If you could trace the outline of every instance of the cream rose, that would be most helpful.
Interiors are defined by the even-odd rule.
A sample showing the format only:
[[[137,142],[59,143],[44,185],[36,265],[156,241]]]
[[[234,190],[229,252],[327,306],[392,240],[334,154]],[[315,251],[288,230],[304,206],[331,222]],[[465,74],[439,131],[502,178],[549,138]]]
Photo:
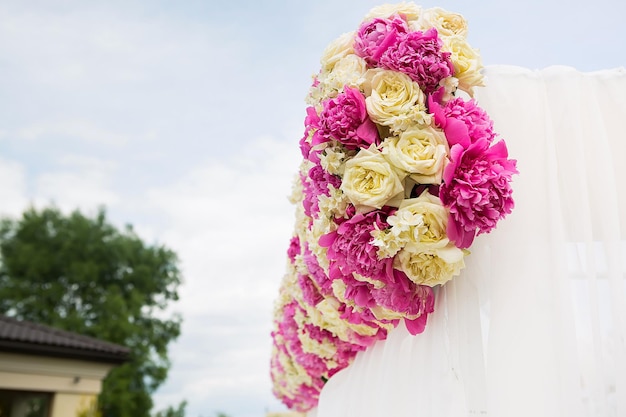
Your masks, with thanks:
[[[320,87],[323,93],[327,96],[335,96],[337,92],[342,91],[346,85],[359,88],[366,82],[365,76],[367,69],[367,64],[364,59],[354,54],[349,54],[336,62],[332,71],[325,72],[321,73],[319,77]]]
[[[484,77],[482,73],[483,66],[478,51],[472,48],[464,38],[456,36],[444,39],[444,49],[451,52],[451,58],[454,68],[455,77],[458,79],[458,87],[473,97],[473,87],[484,86]]]
[[[334,79],[338,82],[355,87],[360,87],[365,81],[365,76],[367,69],[367,64],[364,59],[354,54],[349,54],[337,62],[332,72]]]
[[[388,217],[387,221],[390,227],[386,230],[373,233],[374,239],[373,244],[379,247],[379,256],[387,258],[394,256],[405,247],[413,245],[435,243],[447,238],[446,232],[448,212],[439,198],[425,191],[419,197],[403,200],[398,209],[394,214]]]
[[[404,2],[397,4],[386,4],[375,7],[365,16],[365,20],[369,20],[375,18],[388,18],[393,15],[396,14],[404,16],[405,20],[409,21],[414,21],[419,19],[422,13],[422,9],[413,3],[408,3]]]
[[[354,32],[349,32],[341,35],[330,43],[322,53],[321,62],[322,71],[331,71],[337,62],[346,56],[354,53],[353,47],[354,39]]]
[[[423,128],[412,128],[401,133],[399,137],[392,137],[385,139],[382,145],[382,151],[390,162],[396,167],[406,172],[416,182],[422,184],[439,184],[447,161],[448,146],[444,133],[428,126]]]
[[[379,151],[373,145],[368,149],[363,149],[353,158],[346,162],[345,172],[340,188],[359,212],[366,212],[381,208],[385,205],[397,206],[403,198],[404,190],[402,180],[396,171]]]
[[[404,200],[395,214],[389,217],[388,221],[391,226],[390,234],[397,236],[404,246],[398,253],[394,260],[394,267],[403,270],[415,284],[432,286],[444,283],[456,276],[464,266],[464,260],[465,252],[457,247],[448,239],[446,233],[448,212],[439,199],[426,191],[416,198]]]
[[[441,8],[436,7],[425,10],[422,15],[422,19],[420,22],[423,26],[426,29],[434,27],[442,37],[459,35],[465,37],[467,34],[467,22],[461,14],[450,12]]]
[[[366,96],[366,105],[369,116],[375,122],[384,126],[388,126],[394,131],[404,130],[414,124],[430,124],[430,115],[426,112],[425,96],[418,84],[411,80],[408,75],[395,71],[380,69],[367,70],[366,77],[367,81],[364,85]]]
[[[464,252],[451,243],[446,237],[438,242],[410,245],[401,250],[394,259],[394,267],[402,270],[415,284],[422,285],[433,286],[443,284],[459,274],[464,267]]]
[[[306,98],[306,103],[312,106],[319,107],[322,102],[327,99],[336,97],[343,90],[346,85],[360,89],[366,81],[365,76],[367,69],[367,64],[363,59],[352,53],[348,53],[334,61],[332,67],[323,68],[315,77],[317,83],[309,89],[309,93]]]
[[[399,236],[402,240],[405,246],[412,244],[425,243],[435,243],[447,239],[446,231],[447,225],[448,212],[439,198],[425,191],[419,197],[405,200],[401,204],[396,213],[388,218],[388,222],[391,226],[391,233]]]

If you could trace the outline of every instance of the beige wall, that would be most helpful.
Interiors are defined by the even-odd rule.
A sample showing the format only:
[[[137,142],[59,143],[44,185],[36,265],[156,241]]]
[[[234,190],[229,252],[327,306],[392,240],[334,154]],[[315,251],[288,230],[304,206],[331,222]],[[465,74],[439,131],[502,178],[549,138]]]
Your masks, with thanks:
[[[94,409],[97,399],[97,394],[79,394],[57,393],[55,395],[52,403],[52,407],[50,415],[52,417],[65,417],[70,416],[75,417],[80,412]],[[85,413],[85,415],[89,416],[94,414]]]
[[[50,417],[75,417],[79,411],[85,410],[91,407],[101,390],[103,379],[114,366],[98,363],[85,361],[44,357],[0,352],[0,389],[49,392],[54,393]]]

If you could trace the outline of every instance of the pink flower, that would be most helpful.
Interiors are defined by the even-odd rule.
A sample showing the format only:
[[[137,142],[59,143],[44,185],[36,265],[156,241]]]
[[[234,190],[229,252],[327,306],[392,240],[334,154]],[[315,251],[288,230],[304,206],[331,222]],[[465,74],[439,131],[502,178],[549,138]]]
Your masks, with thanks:
[[[307,160],[312,147],[309,141],[310,136],[313,136],[319,128],[319,117],[314,107],[311,106],[306,109],[307,116],[305,118],[305,129],[304,134],[299,143],[302,155]]]
[[[353,344],[353,343],[343,341],[327,330],[322,329],[319,327],[309,323],[304,325],[304,331],[308,334],[310,338],[320,343],[327,341],[331,341],[336,348],[336,352],[333,359],[335,360],[337,366],[328,369],[327,376],[328,378],[340,370],[348,366],[353,360],[357,352],[365,349],[365,346]]]
[[[508,159],[508,152],[504,141],[500,141],[491,146],[487,139],[479,139],[466,149],[460,144],[453,145],[450,152],[451,161],[444,170],[443,181],[439,195],[443,203],[450,211],[447,229],[448,237],[460,248],[466,248],[470,246],[476,234],[487,233],[495,227],[498,220],[504,218],[506,214],[510,213],[514,205],[510,183],[512,175],[518,173],[515,160]]]
[[[451,100],[443,106],[440,104],[443,87],[435,93],[429,96],[428,100],[429,106],[429,110],[434,116],[436,125],[444,130],[449,146],[453,146],[457,144],[461,144],[463,148],[467,148],[470,144],[482,139],[492,143],[496,135],[493,129],[493,122],[485,111],[476,104],[475,100],[465,101],[459,97]]]
[[[329,278],[336,279],[355,273],[377,280],[386,281],[393,272],[393,258],[388,258],[380,260],[377,255],[378,247],[372,244],[374,239],[370,233],[377,228],[382,230],[388,227],[386,219],[395,209],[384,207],[380,210],[375,210],[364,214],[357,213],[347,220],[343,219],[337,230],[322,236],[319,240],[319,245],[328,248],[327,255],[330,262]],[[350,210],[353,214],[354,210],[351,205]]]
[[[344,92],[333,99],[328,100],[324,102],[324,107],[320,115],[319,130],[313,138],[313,145],[332,140],[337,140],[349,149],[367,148],[371,144],[380,142],[376,126],[369,117],[366,109],[365,98],[358,89],[350,87],[345,87]]]
[[[309,276],[303,275],[298,275],[298,284],[302,291],[304,301],[310,305],[314,307],[325,298],[322,296],[313,281]]]
[[[313,166],[309,171],[308,176],[303,179],[303,191],[304,197],[303,204],[306,215],[311,217],[319,213],[319,196],[322,195],[330,196],[329,184],[338,190],[341,184],[341,179],[337,176],[330,174],[318,164]]]
[[[287,252],[289,260],[293,263],[294,261],[295,263],[295,257],[301,253],[300,241],[298,236],[293,236],[290,242],[290,244]]]
[[[362,24],[359,29],[355,37],[354,48],[355,54],[363,58],[371,66],[377,66],[381,55],[391,46],[397,43],[399,37],[409,32],[409,28],[404,20],[397,16],[393,16],[391,19],[375,18]]]
[[[306,242],[303,258],[305,264],[310,276],[315,282],[321,293],[326,297],[327,297],[332,295],[332,281],[326,274],[323,268],[319,264],[316,257],[310,250]]]
[[[289,361],[297,363],[302,370],[310,377],[310,383],[303,383],[294,387],[286,384],[284,380],[285,370],[278,359],[277,355],[273,356],[271,362],[271,376],[275,384],[274,392],[284,404],[291,408],[305,412],[309,410],[316,405],[321,390],[326,380],[336,373],[350,364],[358,351],[364,350],[367,345],[357,344],[340,340],[336,335],[309,322],[299,323],[295,318],[297,313],[306,318],[306,311],[294,300],[282,307],[282,315],[276,330],[272,332],[273,343],[276,349],[288,357]],[[321,344],[332,344],[335,348],[335,354],[330,358],[323,357],[313,352],[304,352],[301,336],[305,336]],[[283,390],[275,389],[279,385]]]
[[[417,285],[408,279],[404,272],[394,269],[393,281],[387,283],[384,287],[377,289],[372,289],[372,294],[376,304],[409,317],[413,317],[413,319],[404,319],[412,321],[424,316],[423,321],[425,325],[425,317],[434,311],[434,297],[432,288],[427,286]],[[422,329],[418,333],[424,330]]]
[[[469,137],[472,143],[476,142],[480,139],[485,139],[491,143],[496,136],[493,130],[493,123],[486,111],[479,107],[476,102],[472,99],[468,101],[464,101],[460,96],[449,101],[444,108],[444,114],[448,119],[453,118],[462,122],[467,126]]]
[[[411,32],[399,38],[397,43],[387,49],[380,58],[380,67],[395,70],[406,74],[419,85],[424,93],[430,94],[437,90],[441,80],[452,75],[454,70],[450,57],[450,52],[441,52],[442,42],[438,36],[436,29],[432,28],[424,32],[419,31]]]

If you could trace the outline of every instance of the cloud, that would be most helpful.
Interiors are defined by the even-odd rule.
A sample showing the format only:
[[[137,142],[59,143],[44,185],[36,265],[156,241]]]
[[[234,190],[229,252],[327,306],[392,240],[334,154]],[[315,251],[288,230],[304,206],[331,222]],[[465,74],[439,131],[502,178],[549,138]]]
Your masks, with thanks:
[[[105,145],[109,147],[119,148],[127,144],[132,140],[140,140],[153,138],[154,134],[146,133],[142,135],[131,135],[123,133],[118,133],[109,131],[98,126],[93,121],[82,119],[66,120],[68,119],[53,122],[39,123],[19,129],[16,136],[20,139],[32,141],[43,140],[54,138],[63,143],[69,140]]]
[[[249,415],[260,415],[266,407],[277,407],[277,402],[272,398],[269,376],[270,339],[272,307],[285,266],[286,252],[294,221],[293,208],[287,199],[299,159],[298,147],[270,137],[259,137],[248,142],[239,154],[226,158],[210,158],[167,187],[151,190],[148,194],[149,204],[167,213],[167,224],[161,235],[180,255],[185,282],[180,291],[181,301],[176,307],[184,316],[183,332],[179,340],[172,348],[173,367],[167,382],[155,398],[158,406],[176,403],[185,398],[190,401],[189,415],[209,412],[208,405],[229,413],[234,406],[226,401],[238,392],[240,400],[245,398]]]
[[[93,157],[69,154],[60,159],[56,170],[44,172],[35,179],[34,199],[38,205],[43,206],[53,203],[62,210],[69,211],[77,208],[89,211],[101,205],[108,206],[113,206],[122,200],[119,193],[112,189],[112,177],[117,167],[113,162]]]
[[[16,217],[21,213],[28,202],[26,195],[26,176],[25,167],[18,162],[6,159],[0,157],[0,202],[2,202],[0,206],[0,216],[5,216]]]

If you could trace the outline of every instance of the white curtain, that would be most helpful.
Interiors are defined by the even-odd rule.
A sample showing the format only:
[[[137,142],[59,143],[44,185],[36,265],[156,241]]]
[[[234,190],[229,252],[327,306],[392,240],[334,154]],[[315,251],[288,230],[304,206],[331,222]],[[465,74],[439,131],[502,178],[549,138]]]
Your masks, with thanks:
[[[566,67],[552,67],[539,71],[497,65],[486,69],[488,87],[479,90],[477,100],[495,121],[495,128],[507,142],[511,158],[517,159],[520,173],[513,181],[516,209],[490,234],[476,237],[464,272],[437,292],[435,311],[422,335],[410,336],[401,324],[388,338],[359,354],[353,364],[330,379],[323,389],[318,407],[309,416],[326,417],[454,417],[477,416],[504,417],[626,417],[626,159],[626,71],[622,69],[585,73]]]

